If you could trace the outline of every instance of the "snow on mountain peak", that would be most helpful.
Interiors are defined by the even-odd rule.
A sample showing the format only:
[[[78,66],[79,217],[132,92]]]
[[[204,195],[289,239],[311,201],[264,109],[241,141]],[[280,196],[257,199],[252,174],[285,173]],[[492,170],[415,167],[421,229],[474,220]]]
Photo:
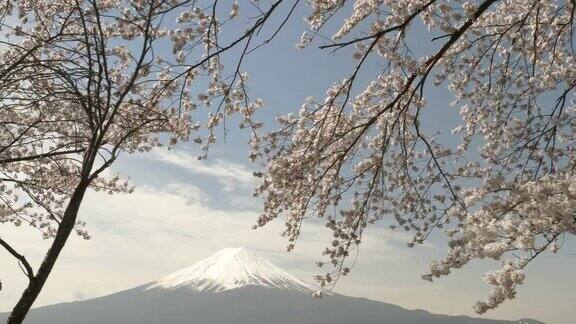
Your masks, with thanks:
[[[171,289],[187,287],[200,292],[206,291],[217,292],[238,288],[249,285],[310,293],[316,292],[318,288],[291,275],[252,251],[243,247],[224,249],[205,259],[152,283],[147,289],[158,288]]]

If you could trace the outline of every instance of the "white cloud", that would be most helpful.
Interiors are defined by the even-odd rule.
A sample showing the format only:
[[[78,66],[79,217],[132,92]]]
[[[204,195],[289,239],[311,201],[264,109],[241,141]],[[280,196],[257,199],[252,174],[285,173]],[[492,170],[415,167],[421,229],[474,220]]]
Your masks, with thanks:
[[[195,155],[186,152],[175,150],[156,149],[146,156],[147,158],[181,168],[193,174],[197,174],[215,177],[224,185],[224,190],[228,191],[232,191],[236,184],[251,186],[255,183],[255,178],[249,169],[242,165],[218,159],[212,159],[205,161],[199,161]]]

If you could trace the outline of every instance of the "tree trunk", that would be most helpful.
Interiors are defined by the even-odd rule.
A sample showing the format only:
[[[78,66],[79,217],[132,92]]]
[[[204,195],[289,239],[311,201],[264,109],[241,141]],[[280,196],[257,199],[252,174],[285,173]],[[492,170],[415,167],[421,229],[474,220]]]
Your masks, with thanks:
[[[36,274],[30,282],[12,311],[7,321],[8,324],[18,324],[22,323],[26,316],[42,289],[54,265],[66,242],[74,228],[76,221],[78,212],[82,201],[89,184],[88,179],[82,179],[73,193],[67,206],[53,242]]]

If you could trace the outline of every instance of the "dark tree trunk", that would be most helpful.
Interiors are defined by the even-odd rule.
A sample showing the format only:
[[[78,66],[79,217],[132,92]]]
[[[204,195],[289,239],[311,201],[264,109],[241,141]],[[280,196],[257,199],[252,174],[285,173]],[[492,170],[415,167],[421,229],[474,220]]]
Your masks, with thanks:
[[[30,282],[12,311],[7,321],[8,324],[21,324],[41,291],[48,277],[66,242],[74,228],[76,221],[78,212],[82,201],[89,184],[88,179],[82,179],[73,193],[67,206],[53,242],[36,274]]]

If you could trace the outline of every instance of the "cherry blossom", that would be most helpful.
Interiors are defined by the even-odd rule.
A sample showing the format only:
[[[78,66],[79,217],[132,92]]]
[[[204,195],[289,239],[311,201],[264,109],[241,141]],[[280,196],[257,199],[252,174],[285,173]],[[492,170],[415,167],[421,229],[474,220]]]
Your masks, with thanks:
[[[263,181],[254,194],[264,199],[264,210],[256,226],[263,226],[279,217],[285,220],[285,234],[292,249],[307,218],[320,219],[333,233],[333,241],[328,243],[323,253],[326,259],[316,265],[328,269],[316,278],[322,286],[333,287],[340,276],[348,273],[353,254],[361,244],[363,231],[375,222],[414,234],[409,246],[421,245],[434,230],[446,235],[449,248],[445,258],[434,263],[422,278],[429,280],[444,276],[476,259],[501,260],[502,268],[486,274],[485,281],[494,288],[487,301],[477,302],[476,312],[483,313],[516,296],[517,287],[526,281],[523,270],[539,255],[547,250],[556,254],[564,237],[576,234],[575,176],[576,160],[576,104],[574,94],[576,83],[576,62],[573,46],[575,2],[508,0],[463,1],[310,0],[309,30],[301,37],[299,49],[319,43],[321,49],[336,51],[353,45],[356,67],[345,80],[335,82],[322,99],[308,98],[298,113],[278,117],[279,129],[252,141],[254,158],[260,161],[262,168],[257,174]],[[462,123],[454,129],[439,130],[427,123],[426,111],[440,109],[427,99],[429,84],[447,88],[455,98],[452,104],[460,114]],[[369,56],[382,67],[379,76],[361,87],[357,79]],[[434,44],[427,49],[411,48],[415,40]],[[331,21],[343,13],[348,16],[340,22]]]
[[[171,148],[180,142],[192,140],[200,145],[200,159],[206,159],[210,145],[217,141],[216,130],[222,129],[225,121],[235,115],[241,115],[239,126],[254,131],[262,126],[251,118],[263,105],[262,101],[248,98],[246,84],[248,77],[241,64],[252,38],[279,5],[261,5],[262,14],[254,16],[248,22],[238,16],[242,13],[239,3],[234,3],[226,14],[220,14],[217,3],[182,0],[169,1],[161,0],[140,1],[108,0],[88,1],[0,0],[0,106],[0,223],[34,226],[51,243],[42,265],[34,266],[17,249],[18,242],[7,242],[0,238],[0,245],[20,263],[30,282],[10,315],[9,323],[21,323],[43,287],[70,234],[74,232],[88,240],[91,236],[84,226],[89,220],[77,219],[82,202],[87,190],[103,191],[111,194],[132,192],[133,188],[121,175],[110,174],[109,167],[123,154],[144,153],[159,146]],[[222,57],[228,50],[237,52],[233,66],[224,66]],[[220,41],[218,35],[227,31],[231,36],[227,42]],[[238,25],[228,26],[232,18],[245,28],[239,33]],[[197,106],[204,106],[204,112],[199,114]]]

